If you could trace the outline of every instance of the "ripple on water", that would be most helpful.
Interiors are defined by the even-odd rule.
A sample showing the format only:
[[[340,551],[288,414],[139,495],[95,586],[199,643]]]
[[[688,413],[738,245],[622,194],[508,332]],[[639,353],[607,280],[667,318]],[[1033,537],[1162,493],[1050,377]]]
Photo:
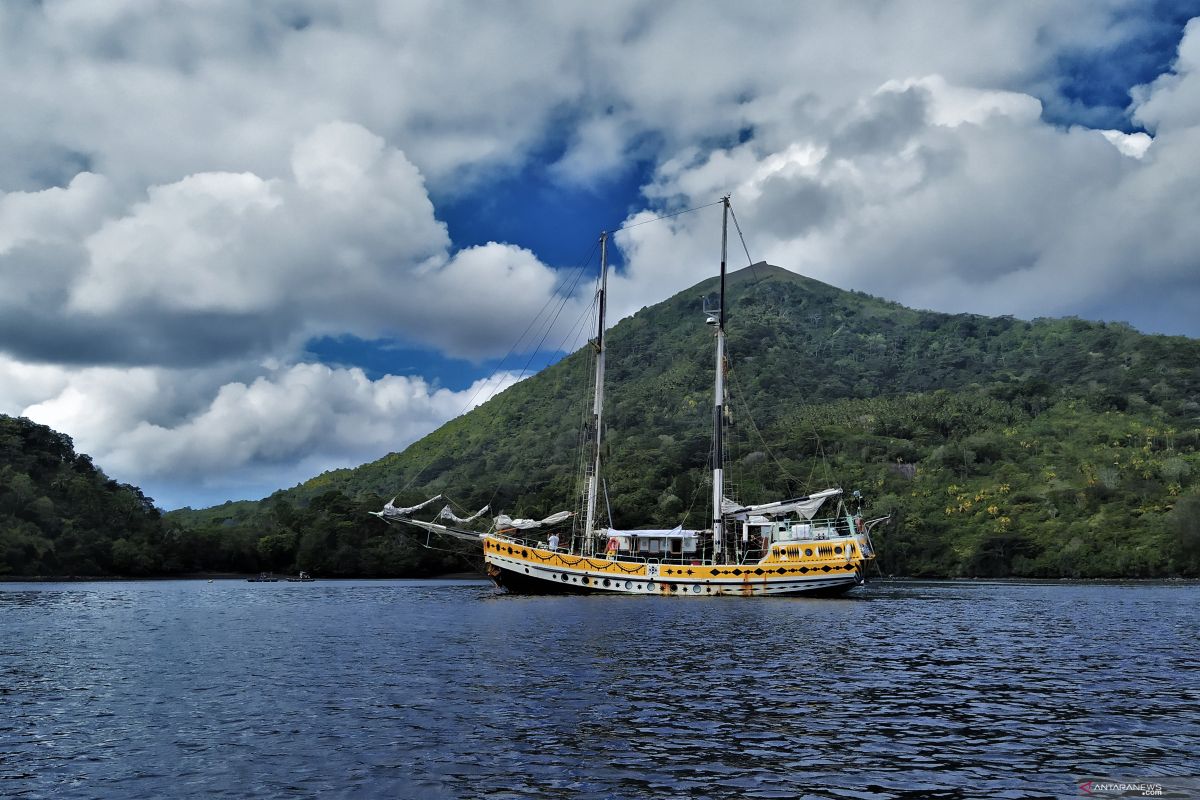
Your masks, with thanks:
[[[0,795],[39,797],[196,796],[200,795],[454,797],[936,798],[1072,796],[1077,775],[1144,777],[1200,774],[1200,693],[1193,679],[1200,662],[1197,585],[1038,585],[966,583],[880,583],[861,597],[836,600],[783,599],[525,598],[499,595],[473,582],[338,582],[261,584],[221,581],[0,585]]]

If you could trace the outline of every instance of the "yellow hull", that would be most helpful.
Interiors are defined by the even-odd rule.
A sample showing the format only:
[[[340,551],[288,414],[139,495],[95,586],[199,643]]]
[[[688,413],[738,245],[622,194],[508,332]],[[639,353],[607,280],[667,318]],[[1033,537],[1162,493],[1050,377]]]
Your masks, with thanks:
[[[489,574],[500,585],[514,591],[542,593],[582,592],[690,596],[734,595],[739,596],[789,595],[844,592],[864,582],[866,562],[873,557],[865,540],[854,537],[795,543],[776,547],[759,562],[736,565],[701,563],[658,563],[644,559],[588,557],[536,547],[489,534],[481,537]]]

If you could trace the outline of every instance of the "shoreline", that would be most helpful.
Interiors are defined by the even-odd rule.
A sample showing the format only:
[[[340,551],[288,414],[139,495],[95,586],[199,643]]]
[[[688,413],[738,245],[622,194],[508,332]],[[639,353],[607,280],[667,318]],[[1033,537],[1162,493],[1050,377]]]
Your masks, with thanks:
[[[1171,576],[1150,578],[1136,577],[1069,578],[977,577],[938,577],[882,576],[868,579],[867,583],[927,583],[931,584],[952,583],[1044,585],[1162,583],[1200,583],[1200,577]],[[256,577],[258,573],[191,573],[178,575],[140,576],[0,576],[0,583],[88,583],[101,582],[122,583],[127,582],[237,580],[244,581]],[[435,580],[486,581],[487,577],[479,573],[462,571],[432,575],[397,577],[315,577],[314,582],[375,581],[424,581]],[[278,574],[278,582],[285,582],[294,575]]]
[[[189,573],[174,575],[132,576],[20,576],[0,575],[0,583],[56,583],[125,582],[182,581],[229,580],[247,580],[257,577],[258,573]],[[326,577],[315,576],[314,582],[374,580],[486,580],[486,576],[471,572],[455,572],[433,575],[396,577]],[[281,583],[296,576],[288,573],[280,573],[275,576]]]

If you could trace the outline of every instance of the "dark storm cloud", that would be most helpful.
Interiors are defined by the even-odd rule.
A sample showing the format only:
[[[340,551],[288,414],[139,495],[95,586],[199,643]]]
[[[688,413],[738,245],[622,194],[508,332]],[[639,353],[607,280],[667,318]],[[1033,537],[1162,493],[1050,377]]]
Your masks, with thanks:
[[[27,307],[0,307],[0,340],[11,357],[29,362],[81,366],[97,365],[127,367],[151,366],[196,367],[218,362],[266,356],[287,344],[296,327],[294,320],[279,317],[269,320],[253,315],[205,312],[165,313],[158,310],[132,311],[126,316],[96,316]]]

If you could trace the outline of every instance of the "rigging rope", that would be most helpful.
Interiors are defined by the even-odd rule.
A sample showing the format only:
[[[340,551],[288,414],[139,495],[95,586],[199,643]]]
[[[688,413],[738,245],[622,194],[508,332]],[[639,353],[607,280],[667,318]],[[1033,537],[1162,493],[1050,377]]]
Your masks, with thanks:
[[[456,416],[461,416],[471,409],[477,397],[502,371],[506,362],[516,351],[536,321],[541,318],[554,300],[560,299],[559,309],[554,318],[556,320],[562,309],[571,297],[570,293],[559,294],[558,288],[565,288],[569,282],[573,291],[587,264],[598,247],[598,243],[594,243],[584,260],[566,276],[551,294],[537,315],[531,318],[525,329],[489,376],[479,386],[475,392]],[[438,453],[434,452],[403,486],[400,492],[407,491],[436,459]],[[537,352],[536,349],[524,366],[518,380],[523,377]]]
[[[583,273],[583,265],[575,270],[575,279],[568,291],[564,293],[558,307],[553,316],[548,322],[544,332],[536,347],[534,347],[517,380],[522,379],[535,358],[538,354],[562,312],[572,297],[579,280]],[[487,504],[492,505],[503,484],[498,484]],[[590,315],[590,310],[584,312],[584,316]],[[579,322],[573,330],[580,327]],[[590,253],[595,252],[595,245]]]
[[[624,230],[630,229],[654,222],[660,221],[678,216],[695,211],[722,204],[724,200],[719,201],[666,214],[635,223],[620,226],[613,229],[614,233]]]
[[[730,369],[731,382],[747,418],[754,433],[758,438],[766,452],[779,469],[785,479],[799,488],[808,491],[804,483],[789,473],[769,445],[757,425],[748,402],[746,401],[735,371]]]
[[[740,240],[747,258],[748,265],[753,273],[755,280],[755,285],[762,281],[759,277],[753,261],[749,253],[742,230],[731,205],[730,204],[729,210]]]
[[[765,439],[759,431],[750,413],[749,406],[745,401],[735,375],[733,382],[749,418],[752,427],[770,456],[783,473],[785,478],[790,481],[794,481],[797,487],[804,489],[813,484],[813,477],[817,470],[817,463],[810,470],[807,483],[801,481],[788,473],[767,445]],[[735,226],[749,265],[755,277],[754,286],[766,278],[759,278],[743,234],[731,205],[730,214]],[[815,423],[811,423],[820,456],[819,464],[823,467],[827,483],[832,483],[832,477],[827,458],[820,440]],[[834,337],[841,329],[833,333]]]
[[[482,392],[498,378],[508,360],[515,354],[537,322],[557,298],[558,304],[553,316],[545,324],[544,330],[539,325],[540,339],[518,374],[518,380],[523,379],[552,331],[559,317],[572,297],[587,264],[591,261],[599,246],[599,241],[594,241],[586,257],[570,272],[562,280],[536,315],[532,318],[515,342],[490,375],[479,386],[456,416],[461,416],[471,409]],[[711,203],[685,209],[613,228],[613,233],[668,219],[722,204],[724,199]],[[437,458],[438,453],[434,451],[401,488],[401,493],[410,489]],[[590,308],[565,336],[562,343],[572,339],[577,341],[585,319],[594,312]],[[748,259],[749,253],[735,216],[734,221]],[[488,504],[493,504],[502,487],[498,484]],[[594,299],[592,305],[597,305]]]

